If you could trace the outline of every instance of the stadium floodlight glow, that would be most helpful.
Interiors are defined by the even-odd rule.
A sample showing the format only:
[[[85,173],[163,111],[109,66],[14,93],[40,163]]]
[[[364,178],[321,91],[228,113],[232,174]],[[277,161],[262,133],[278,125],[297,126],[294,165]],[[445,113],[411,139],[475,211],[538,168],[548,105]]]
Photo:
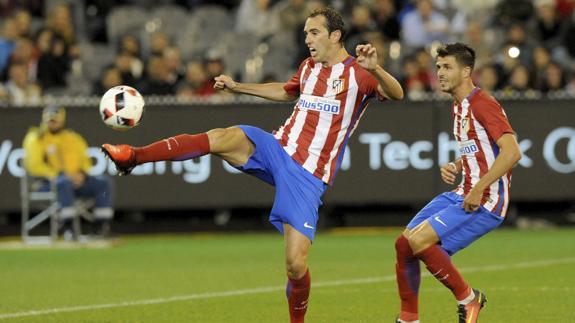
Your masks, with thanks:
[[[508,49],[508,53],[507,53],[509,57],[513,58],[517,58],[520,54],[520,49],[514,46]]]

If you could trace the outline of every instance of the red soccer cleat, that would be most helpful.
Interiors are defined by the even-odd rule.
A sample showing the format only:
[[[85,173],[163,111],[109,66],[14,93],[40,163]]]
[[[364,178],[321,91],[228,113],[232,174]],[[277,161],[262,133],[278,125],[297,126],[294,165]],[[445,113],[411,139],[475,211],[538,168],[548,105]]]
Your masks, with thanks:
[[[121,176],[130,174],[130,173],[135,166],[137,166],[134,150],[132,146],[126,145],[119,145],[103,144],[101,148],[104,153],[113,161],[118,171]]]
[[[469,303],[465,305],[458,305],[459,323],[474,323],[478,322],[478,318],[480,310],[482,309],[487,300],[484,294],[480,291],[473,289],[474,295],[475,293],[475,298]]]

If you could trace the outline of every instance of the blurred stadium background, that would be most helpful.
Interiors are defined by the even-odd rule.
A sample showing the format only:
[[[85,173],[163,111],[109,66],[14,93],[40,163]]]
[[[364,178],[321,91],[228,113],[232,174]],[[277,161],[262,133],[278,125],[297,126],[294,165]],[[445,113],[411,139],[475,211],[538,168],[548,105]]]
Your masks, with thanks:
[[[493,313],[488,322],[575,322],[560,313],[571,313],[574,283],[569,273],[575,253],[572,228],[575,218],[575,0],[367,0],[363,1],[245,0],[131,0],[0,0],[0,236],[8,240],[20,234],[20,178],[23,174],[21,142],[28,128],[40,122],[41,108],[51,103],[68,107],[68,126],[86,137],[95,165],[91,173],[115,175],[113,167],[97,149],[104,142],[142,145],[169,135],[243,123],[252,124],[270,131],[280,126],[293,108],[249,97],[214,93],[212,78],[224,72],[243,82],[286,81],[307,54],[301,30],[310,9],[329,4],[344,13],[348,30],[346,46],[351,54],[357,43],[370,42],[378,48],[380,63],[401,81],[407,96],[403,102],[373,103],[352,139],[334,187],[327,191],[318,232],[332,232],[314,252],[318,274],[327,282],[378,276],[373,282],[385,282],[393,267],[392,237],[400,231],[372,231],[368,228],[401,227],[428,199],[449,188],[440,181],[437,166],[456,157],[450,131],[449,101],[437,91],[433,53],[440,42],[464,41],[477,50],[475,81],[501,101],[517,133],[524,157],[514,170],[510,210],[504,228],[457,259],[470,268],[500,264],[512,269],[495,282],[488,268],[473,277],[495,291],[495,299],[515,298],[538,309],[518,317],[503,310]],[[254,302],[270,308],[257,316],[259,322],[283,322],[283,299],[267,297],[268,292],[282,293],[276,286],[241,301],[226,300],[223,305],[232,312],[222,312],[218,302],[210,303],[209,298],[227,297],[226,291],[283,284],[280,236],[272,235],[206,237],[198,232],[274,231],[267,218],[274,191],[250,176],[239,175],[216,158],[205,157],[181,163],[157,163],[138,167],[130,177],[114,177],[116,214],[111,231],[127,243],[112,251],[88,250],[55,250],[51,253],[0,250],[4,263],[0,278],[10,301],[0,302],[0,319],[41,322],[251,322],[248,315],[238,315]],[[147,108],[142,125],[128,132],[116,133],[100,123],[97,110],[99,98],[108,88],[122,83],[136,87],[146,98]],[[61,311],[72,315],[9,315],[79,305],[155,299],[160,296],[193,295],[184,300],[201,299],[208,313],[176,315],[187,310],[173,305],[144,311],[112,309],[96,315],[93,307]],[[319,305],[310,311],[316,322],[391,322],[393,309],[353,304],[366,319],[338,312],[339,298],[325,290],[317,292]],[[380,299],[396,307],[393,285],[364,287],[343,283],[341,292],[351,295],[350,299]],[[191,233],[192,240],[170,237],[141,240],[129,234]],[[453,315],[427,305],[428,314],[452,320]],[[561,304],[546,304],[545,292],[553,292]],[[39,264],[45,264],[50,278],[37,277]],[[423,292],[430,298],[436,298],[438,285]],[[545,261],[525,266],[520,264],[533,258]],[[245,253],[252,263],[235,254],[232,248]],[[62,280],[78,283],[60,290]],[[341,254],[350,254],[352,263],[341,261]],[[530,273],[546,278],[534,282]],[[238,269],[231,275],[227,269],[231,265]],[[87,279],[82,273],[95,270]],[[47,224],[38,231],[47,233]],[[150,272],[136,274],[146,267]]]
[[[442,41],[465,41],[477,50],[476,82],[502,101],[519,136],[525,156],[515,171],[511,211],[507,225],[547,225],[575,223],[575,38],[574,0],[451,1],[447,0],[395,1],[390,0],[340,1],[265,0],[93,1],[26,0],[1,2],[0,65],[0,142],[0,176],[4,192],[0,198],[0,234],[17,234],[19,223],[19,178],[22,174],[20,145],[27,128],[40,122],[40,108],[52,102],[69,108],[68,126],[87,138],[95,164],[93,174],[114,173],[97,149],[102,142],[143,144],[181,132],[200,132],[209,128],[245,123],[257,125],[270,131],[280,126],[292,107],[243,96],[214,93],[212,77],[225,72],[244,82],[286,81],[307,54],[301,31],[309,10],[329,4],[344,12],[348,30],[346,46],[352,54],[356,44],[368,41],[377,46],[381,64],[401,81],[408,97],[402,103],[373,104],[354,138],[336,185],[328,193],[322,215],[322,227],[354,225],[401,225],[426,201],[447,187],[442,185],[436,173],[437,166],[455,157],[449,131],[448,101],[437,90],[432,50]],[[134,177],[116,178],[116,205],[115,232],[272,229],[265,221],[273,190],[246,176],[230,175],[230,168],[207,156],[197,161],[140,167]],[[117,133],[104,127],[98,120],[96,106],[105,89],[124,83],[138,88],[147,98],[147,110],[142,126],[128,133]],[[250,191],[249,197],[237,193]]]

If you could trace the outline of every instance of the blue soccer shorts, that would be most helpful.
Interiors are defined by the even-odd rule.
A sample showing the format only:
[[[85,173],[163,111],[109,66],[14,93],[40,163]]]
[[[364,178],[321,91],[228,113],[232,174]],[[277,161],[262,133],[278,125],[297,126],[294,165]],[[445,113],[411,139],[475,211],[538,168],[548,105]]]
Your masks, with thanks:
[[[270,222],[283,234],[283,224],[287,223],[313,241],[315,235],[318,218],[318,210],[322,203],[321,198],[327,187],[325,183],[306,170],[289,156],[274,137],[269,133],[252,126],[240,125],[239,127],[255,145],[255,150],[245,165],[235,167],[243,172],[254,176],[276,187],[274,202],[269,218]]]
[[[424,221],[427,220],[439,237],[442,247],[451,255],[466,247],[487,233],[495,229],[502,223],[504,218],[487,210],[482,206],[474,212],[466,213],[462,206],[464,197],[452,192],[447,192],[437,196],[422,209],[411,221],[406,227],[411,230]]]

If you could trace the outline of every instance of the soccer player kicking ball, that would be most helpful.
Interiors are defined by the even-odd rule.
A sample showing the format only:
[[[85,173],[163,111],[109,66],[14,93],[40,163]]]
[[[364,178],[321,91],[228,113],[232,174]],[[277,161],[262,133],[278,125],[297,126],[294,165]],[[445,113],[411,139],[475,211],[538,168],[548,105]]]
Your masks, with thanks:
[[[291,322],[304,322],[310,290],[310,276],[307,264],[307,256],[314,237],[321,198],[328,185],[332,184],[344,153],[346,144],[371,98],[402,99],[403,92],[398,82],[378,65],[376,50],[370,44],[356,47],[357,59],[349,55],[343,46],[345,31],[341,15],[332,9],[326,8],[312,13],[308,18],[304,27],[305,39],[311,57],[302,62],[297,72],[287,83],[247,84],[236,82],[224,74],[215,78],[217,89],[257,96],[276,101],[291,101],[298,100],[290,117],[273,135],[255,127],[242,125],[223,129],[214,129],[204,133],[192,135],[184,134],[168,138],[143,147],[103,144],[102,149],[114,162],[120,173],[128,174],[137,164],[166,160],[184,160],[208,154],[219,156],[242,171],[255,176],[276,187],[275,198],[269,220],[284,235],[286,265],[288,280],[286,288]]]
[[[418,311],[418,291],[420,283],[419,259],[423,262],[434,277],[451,290],[457,300],[460,323],[477,323],[478,314],[487,299],[483,293],[469,286],[452,263],[449,257],[502,224],[508,206],[512,167],[522,157],[513,131],[502,108],[496,100],[474,85],[471,78],[475,60],[475,51],[464,44],[456,43],[440,47],[437,51],[437,73],[441,91],[451,94],[454,100],[452,108],[454,133],[459,147],[461,158],[440,167],[443,182],[453,184],[458,173],[462,172],[462,181],[454,191],[444,193],[436,197],[419,212],[407,226],[406,230],[396,239],[396,275],[401,303],[401,312],[396,322],[419,322]]]

